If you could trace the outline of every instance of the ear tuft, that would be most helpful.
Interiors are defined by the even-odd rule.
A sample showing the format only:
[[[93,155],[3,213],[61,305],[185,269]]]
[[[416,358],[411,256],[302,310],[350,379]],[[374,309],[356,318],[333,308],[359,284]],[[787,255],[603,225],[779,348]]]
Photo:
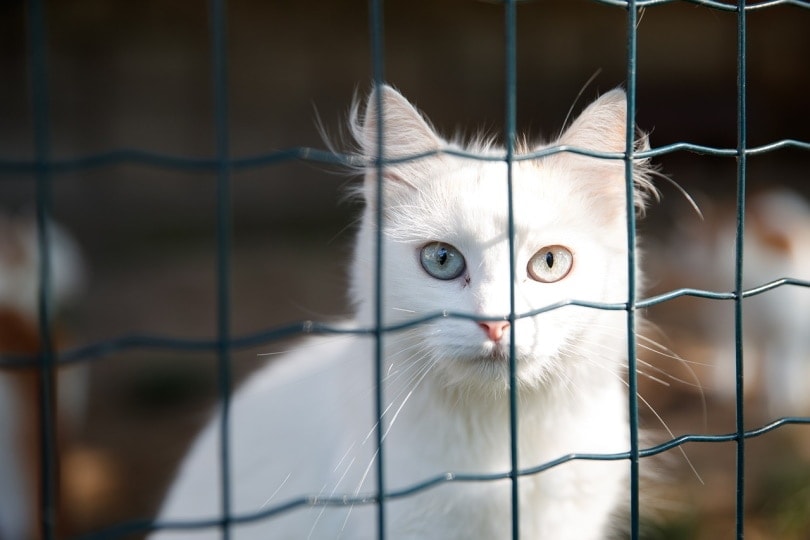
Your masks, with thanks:
[[[362,115],[360,102],[356,100],[352,107],[350,122],[350,129],[359,149],[364,165],[366,180],[362,189],[358,191],[369,206],[373,206],[377,185],[377,170],[374,162],[380,153],[380,142],[382,142],[383,156],[386,160],[403,160],[384,164],[383,174],[386,197],[389,201],[400,200],[419,188],[419,184],[429,179],[433,167],[442,160],[442,155],[417,157],[440,150],[445,144],[418,110],[396,90],[387,85],[381,85],[370,93]],[[378,127],[382,121],[382,141],[379,140]]]
[[[623,89],[617,88],[604,94],[588,106],[561,136],[556,143],[600,152],[625,153],[627,144],[627,110],[626,95]],[[635,194],[634,206],[641,217],[644,213],[645,207],[650,199],[658,199],[659,195],[651,180],[654,175],[658,174],[656,168],[650,164],[649,159],[635,159],[633,175]],[[600,189],[612,190],[618,197],[622,197],[624,192],[623,175],[618,175],[610,185],[602,185]],[[648,135],[640,134],[638,139],[633,142],[635,151],[649,150]],[[616,160],[611,160],[617,168],[623,162]]]
[[[378,126],[382,121],[383,129],[383,140],[384,158],[400,158],[438,150],[443,142],[418,110],[395,89],[387,85],[381,85],[370,92],[361,121],[359,111],[360,107],[357,102],[353,105],[350,124],[352,133],[365,158],[376,158],[379,153],[379,139]],[[381,103],[382,111],[377,109]]]
[[[617,88],[604,94],[588,106],[562,135],[559,140],[560,144],[606,152],[624,152],[626,148],[626,117],[627,113],[626,96],[624,90]]]

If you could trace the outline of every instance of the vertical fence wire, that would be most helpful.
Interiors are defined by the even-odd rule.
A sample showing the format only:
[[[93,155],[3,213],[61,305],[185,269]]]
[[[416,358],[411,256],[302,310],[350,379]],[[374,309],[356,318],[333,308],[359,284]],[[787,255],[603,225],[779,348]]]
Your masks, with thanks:
[[[505,38],[505,106],[504,115],[507,176],[506,180],[508,212],[507,228],[510,276],[509,285],[509,330],[510,334],[509,353],[509,377],[510,381],[509,406],[511,505],[511,535],[514,540],[518,540],[520,533],[519,450],[518,403],[516,344],[516,309],[515,286],[516,275],[514,210],[513,191],[513,172],[516,140],[517,92],[517,8],[515,0],[504,0]]]
[[[637,540],[639,536],[640,511],[639,506],[639,433],[637,364],[636,321],[636,304],[637,300],[635,195],[634,173],[636,89],[638,9],[635,0],[630,0],[627,5],[626,84],[627,103],[626,116],[625,153],[625,164],[627,259],[627,316],[626,320],[627,344],[628,408],[630,454],[629,458],[630,474],[630,513],[631,539]]]
[[[737,186],[735,265],[734,331],[735,339],[735,391],[736,441],[736,533],[738,540],[742,540],[744,536],[745,515],[745,431],[744,408],[743,293],[744,231],[747,170],[747,61],[746,53],[747,35],[746,4],[745,0],[739,0],[737,8]]]
[[[231,535],[230,424],[231,386],[231,344],[230,326],[231,304],[230,290],[231,284],[231,271],[230,267],[232,223],[230,175],[229,106],[227,56],[227,23],[226,0],[210,0],[209,9],[211,32],[212,87],[214,103],[214,118],[217,185],[216,220],[216,231],[217,343],[217,379],[221,410],[219,430],[219,455],[221,530],[223,540],[228,540]]]
[[[39,259],[38,276],[38,313],[39,349],[37,366],[38,376],[40,462],[41,536],[47,540],[55,537],[57,493],[56,480],[58,472],[56,442],[55,398],[56,394],[55,361],[51,323],[52,300],[51,293],[51,258],[49,224],[51,212],[51,173],[50,168],[51,152],[47,52],[45,8],[42,0],[31,0],[28,5],[28,42],[34,128],[34,148],[36,200],[37,246]]]
[[[374,404],[377,421],[375,432],[376,443],[377,499],[377,530],[379,540],[384,540],[386,535],[386,492],[384,438],[385,429],[383,424],[384,420],[385,400],[383,384],[384,374],[384,341],[383,267],[384,248],[383,243],[384,176],[385,158],[385,114],[381,89],[385,80],[384,63],[383,0],[369,0],[369,29],[372,63],[372,71],[376,116],[376,155],[375,159],[376,205],[375,281],[374,332]]]

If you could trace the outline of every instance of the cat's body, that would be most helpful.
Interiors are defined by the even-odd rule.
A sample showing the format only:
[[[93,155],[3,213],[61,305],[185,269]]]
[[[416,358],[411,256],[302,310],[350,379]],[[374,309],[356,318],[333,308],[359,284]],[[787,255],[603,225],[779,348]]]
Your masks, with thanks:
[[[504,318],[511,312],[506,163],[440,155],[386,166],[383,178],[383,321],[387,326],[442,312],[471,314],[474,318],[441,317],[383,336],[385,489],[395,491],[446,473],[498,474],[510,471],[509,353],[512,330]],[[306,496],[373,495],[376,490],[374,380],[374,340],[367,336],[317,337],[254,375],[235,395],[231,411],[232,510],[238,514],[252,513]],[[568,299],[618,303],[628,300],[624,162],[559,153],[540,160],[514,162],[514,312],[519,315]],[[570,306],[515,320],[519,467],[533,467],[571,453],[617,453],[629,450],[626,385],[623,378],[627,354],[626,312]],[[601,539],[609,535],[611,517],[627,498],[628,461],[574,461],[519,479],[520,538]],[[390,538],[495,539],[511,535],[511,480],[483,482],[448,482],[386,503],[386,530]],[[194,443],[167,498],[159,520],[215,517],[221,512],[217,416]],[[376,512],[374,504],[349,507],[308,507],[233,529],[237,538],[375,538]],[[625,151],[625,94],[614,90],[593,103],[555,143],[613,153]],[[363,194],[367,204],[359,232],[352,273],[352,295],[357,309],[352,328],[374,327],[376,169],[369,166]],[[379,96],[383,104],[386,158],[398,158],[448,147],[404,98],[386,86]],[[355,134],[366,160],[374,160],[378,119],[373,94],[363,122],[354,122]],[[636,169],[637,206],[650,189],[645,162]],[[216,537],[215,530],[186,532],[192,538]],[[176,538],[179,533],[164,531],[166,538]]]

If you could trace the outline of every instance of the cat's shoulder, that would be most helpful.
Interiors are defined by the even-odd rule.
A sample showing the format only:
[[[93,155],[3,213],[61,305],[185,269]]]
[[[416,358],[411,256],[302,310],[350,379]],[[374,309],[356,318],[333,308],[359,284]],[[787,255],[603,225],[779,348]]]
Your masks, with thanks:
[[[278,352],[273,351],[264,355],[267,359],[265,365],[250,376],[237,395],[264,394],[275,391],[280,388],[291,388],[311,385],[319,379],[335,377],[336,373],[351,371],[360,364],[365,365],[372,352],[372,340],[353,333],[330,333],[308,337],[294,342],[285,350]],[[346,330],[356,327],[350,321],[332,326],[337,329]]]

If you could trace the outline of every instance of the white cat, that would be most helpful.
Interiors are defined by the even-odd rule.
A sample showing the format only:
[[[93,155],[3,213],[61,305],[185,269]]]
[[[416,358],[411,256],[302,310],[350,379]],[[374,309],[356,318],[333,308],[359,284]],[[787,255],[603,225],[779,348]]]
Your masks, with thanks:
[[[506,162],[469,159],[442,154],[386,165],[384,172],[382,317],[387,326],[442,312],[471,314],[474,318],[439,317],[383,337],[385,414],[383,420],[386,489],[398,490],[448,472],[488,474],[511,470],[509,405],[510,279]],[[373,495],[376,488],[373,338],[365,336],[317,337],[255,374],[234,396],[231,412],[231,471],[233,512],[250,513],[305,496]],[[602,302],[626,302],[628,281],[624,162],[562,152],[540,159],[513,163],[515,313],[519,315],[568,299]],[[571,453],[616,453],[630,450],[625,376],[627,344],[626,312],[569,306],[515,320],[519,467],[532,467]],[[529,539],[603,539],[611,533],[613,513],[628,499],[628,461],[572,461],[519,480],[520,536]],[[386,503],[388,539],[502,539],[511,535],[511,485],[509,480],[482,482],[450,482]],[[197,439],[182,464],[160,514],[159,521],[218,517],[220,510],[218,415]],[[375,504],[348,506],[309,507],[232,528],[235,538],[376,538]],[[453,148],[502,157],[504,151],[482,142],[462,146],[442,140],[409,102],[389,86],[380,88],[384,122],[385,158],[392,159]],[[357,313],[350,327],[373,328],[374,315],[377,170],[370,165],[360,192],[366,204],[359,231],[351,274],[351,293]],[[622,90],[613,90],[592,103],[553,144],[609,152],[625,151],[626,101]],[[354,106],[352,128],[366,163],[373,162],[377,146],[377,94],[372,93],[362,119]],[[637,210],[653,194],[648,163],[638,161],[634,172]],[[160,538],[216,538],[220,531],[214,529],[158,532]],[[521,144],[520,153],[542,149]]]

